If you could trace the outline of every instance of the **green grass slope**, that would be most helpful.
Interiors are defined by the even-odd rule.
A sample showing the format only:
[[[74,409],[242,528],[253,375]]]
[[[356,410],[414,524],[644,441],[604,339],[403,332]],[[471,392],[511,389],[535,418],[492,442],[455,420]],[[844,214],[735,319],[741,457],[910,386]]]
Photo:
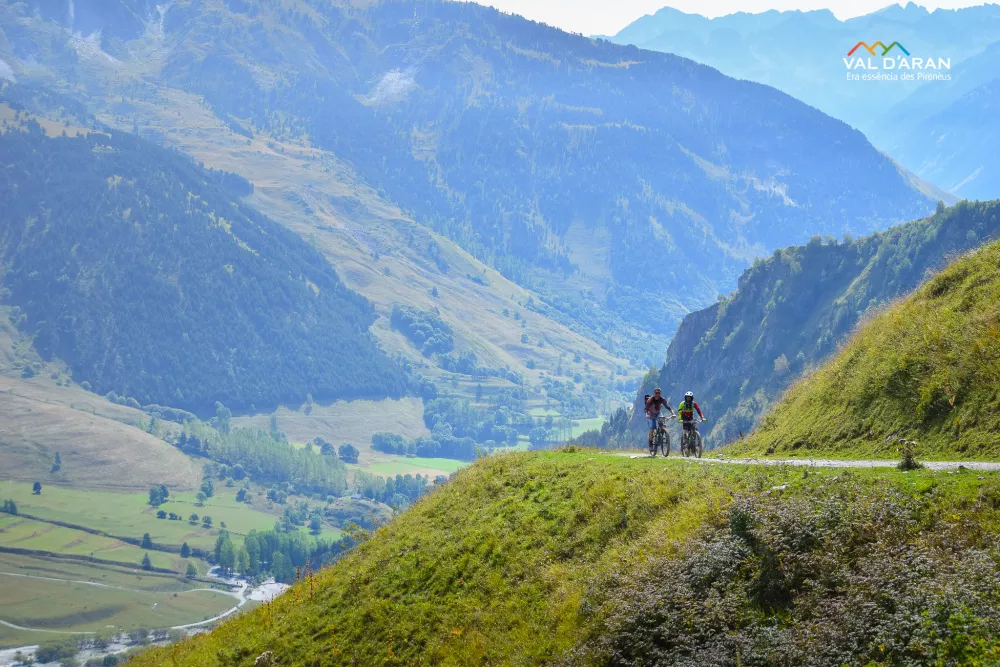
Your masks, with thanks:
[[[998,645],[1000,594],[991,583],[1000,571],[995,546],[1000,475],[879,472],[837,473],[695,465],[577,450],[512,454],[482,459],[374,534],[343,561],[304,579],[278,600],[186,642],[140,655],[134,665],[617,665],[630,664],[737,665],[796,664],[959,664],[951,655],[986,659]],[[919,579],[904,585],[911,554],[919,566]],[[957,623],[966,629],[960,638],[949,635]]]
[[[915,293],[870,319],[825,367],[792,387],[750,439],[726,450],[732,454],[821,455],[880,457],[896,455],[899,438],[918,441],[917,454],[928,458],[949,459],[1000,458],[1000,243],[992,243],[954,262]]]

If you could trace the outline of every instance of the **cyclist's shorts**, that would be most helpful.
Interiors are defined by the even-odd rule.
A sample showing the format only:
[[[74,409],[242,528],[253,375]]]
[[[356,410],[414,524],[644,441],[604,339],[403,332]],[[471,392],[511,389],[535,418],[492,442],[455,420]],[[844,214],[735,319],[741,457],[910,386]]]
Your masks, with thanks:
[[[690,430],[692,429],[694,425],[694,421],[692,420],[683,420],[682,422],[684,431],[685,430]]]
[[[656,419],[652,419],[646,418],[648,429],[653,430],[657,428],[658,424]]]

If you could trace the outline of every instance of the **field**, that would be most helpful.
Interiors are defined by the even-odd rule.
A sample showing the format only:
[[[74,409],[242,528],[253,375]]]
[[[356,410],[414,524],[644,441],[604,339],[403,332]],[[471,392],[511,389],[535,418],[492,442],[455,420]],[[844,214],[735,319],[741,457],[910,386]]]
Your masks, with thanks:
[[[420,474],[434,477],[438,475],[448,475],[457,471],[469,463],[453,459],[441,458],[413,458],[382,454],[378,454],[368,466],[348,466],[355,469],[362,469],[375,474],[385,476],[400,474]]]
[[[70,637],[70,633],[65,633],[57,631],[47,632],[41,632],[26,630],[18,630],[2,624],[0,624],[0,649],[11,649],[38,644],[41,641],[46,641]]]
[[[0,515],[0,547],[5,547],[74,555],[91,556],[95,558],[139,566],[145,553],[148,553],[153,566],[183,572],[186,567],[186,561],[177,556],[153,550],[146,550],[114,539],[16,516]]]
[[[219,488],[216,496],[207,500],[203,507],[198,507],[193,493],[181,493],[159,508],[165,511],[179,513],[186,518],[192,513],[212,516],[214,528],[206,529],[200,525],[193,526],[186,521],[171,521],[156,518],[157,509],[148,505],[148,495],[144,493],[129,494],[78,490],[44,485],[41,495],[33,495],[30,485],[10,482],[0,482],[0,499],[14,499],[20,513],[35,516],[41,519],[68,523],[118,536],[140,538],[148,532],[154,542],[179,548],[186,541],[191,547],[210,548],[214,545],[220,523],[225,522],[228,529],[237,534],[244,534],[255,528],[259,530],[272,528],[276,517],[237,503],[225,487]]]
[[[76,632],[113,629],[161,628],[207,620],[234,606],[237,602],[235,598],[219,591],[195,590],[172,593],[119,589],[78,582],[44,580],[0,574],[4,592],[3,620],[22,627],[44,629],[71,629]]]
[[[75,632],[117,629],[160,628],[197,622],[214,616],[234,606],[237,599],[220,591],[205,590],[205,584],[180,578],[109,566],[47,558],[0,554],[0,589],[3,593],[3,605],[0,609],[0,620],[23,627],[43,630]],[[51,632],[20,631],[0,624],[0,647],[21,646],[60,636]]]
[[[588,430],[597,430],[599,431],[606,420],[602,417],[597,417],[591,418],[572,420],[572,433],[571,437],[576,437]]]
[[[528,411],[529,416],[536,417],[546,417],[550,416],[554,418],[560,417],[561,413],[557,410],[551,409],[546,409],[542,407],[536,407],[529,410]]]
[[[290,442],[302,446],[319,436],[335,446],[345,443],[352,443],[361,450],[363,464],[374,452],[370,447],[372,435],[377,432],[393,432],[412,438],[430,435],[423,421],[423,404],[419,398],[405,398],[398,400],[368,401],[364,400],[348,401],[338,401],[328,405],[314,404],[307,415],[304,406],[297,409],[282,407],[275,412],[279,430],[285,433]],[[234,425],[242,427],[255,427],[266,431],[270,429],[271,415],[259,414],[234,419]]]

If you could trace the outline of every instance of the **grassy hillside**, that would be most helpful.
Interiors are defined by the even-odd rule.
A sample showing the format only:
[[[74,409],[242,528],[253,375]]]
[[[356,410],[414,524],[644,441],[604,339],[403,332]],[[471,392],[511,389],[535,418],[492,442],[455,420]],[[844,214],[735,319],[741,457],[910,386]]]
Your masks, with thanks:
[[[710,308],[690,314],[680,326],[657,378],[647,377],[646,394],[656,382],[674,402],[692,389],[711,418],[708,443],[721,446],[749,432],[786,387],[834,353],[867,312],[915,289],[924,280],[947,265],[951,258],[1000,236],[1000,202],[964,202],[927,217],[864,238],[836,240],[816,238],[807,245],[785,248],[757,262],[740,277],[738,290]]]
[[[176,490],[195,489],[201,480],[200,466],[163,440],[127,424],[43,399],[33,397],[31,392],[22,392],[23,383],[15,380],[0,380],[0,478],[28,482],[39,480],[47,484],[69,485],[84,489],[100,489],[146,492],[152,484],[165,484]],[[63,461],[60,469],[53,473],[52,468],[57,452]],[[149,420],[136,411],[136,419]],[[81,399],[88,394],[78,390]]]
[[[895,437],[918,441],[917,455],[933,458],[1000,458],[1000,242],[994,242],[954,262],[911,296],[869,319],[831,362],[790,389],[749,440],[730,449],[732,453],[765,453],[803,455],[891,456],[899,448]]]
[[[382,529],[340,562],[319,573],[305,573],[300,584],[273,603],[186,642],[140,656],[135,665],[251,665],[268,650],[273,664],[458,665],[623,664],[742,665],[799,664],[931,664],[959,664],[951,657],[987,658],[998,645],[1000,598],[990,579],[1000,573],[992,545],[1000,517],[993,503],[972,501],[1000,497],[1000,480],[995,476],[820,472],[694,466],[677,461],[636,459],[579,450],[505,455],[481,460]]]

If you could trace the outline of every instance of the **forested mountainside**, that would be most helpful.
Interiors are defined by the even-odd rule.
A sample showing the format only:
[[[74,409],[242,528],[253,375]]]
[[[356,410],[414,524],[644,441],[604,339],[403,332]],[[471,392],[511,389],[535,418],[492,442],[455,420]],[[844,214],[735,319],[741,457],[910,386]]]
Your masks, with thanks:
[[[837,454],[871,457],[894,457],[905,440],[917,456],[951,460],[984,458],[995,459],[1000,452],[1000,242],[995,242],[959,259],[908,298],[872,318],[823,368],[795,385],[765,419],[751,440],[735,445],[734,452],[807,456]]]
[[[0,19],[8,46],[2,53],[17,76],[106,86],[118,76],[122,95],[143,99],[157,86],[168,85],[201,95],[218,115],[247,136],[262,131],[276,137],[301,136],[345,162],[384,197],[543,297],[598,337],[624,323],[667,334],[686,311],[710,302],[720,289],[728,289],[753,255],[819,234],[866,233],[928,212],[933,202],[915,181],[852,129],[772,89],[725,76],[682,58],[586,39],[477,5],[446,2],[384,2],[360,7],[308,1],[252,2],[181,1],[154,10],[141,4],[131,9],[146,24],[116,31],[114,38],[81,29],[77,38],[59,26],[79,27],[55,10],[40,11],[35,1],[5,8]],[[90,15],[114,22],[108,0],[82,0]],[[115,109],[127,116],[129,105],[119,93]]]
[[[1000,62],[1000,6],[993,4],[931,11],[912,2],[905,6],[893,5],[863,16],[840,21],[831,11],[770,11],[758,14],[739,12],[711,19],[668,7],[640,18],[609,39],[614,42],[678,54],[718,68],[725,74],[772,85],[865,132],[872,142],[919,176],[966,199],[992,199],[1000,196],[1000,182],[988,157],[996,152],[995,127],[986,120],[997,116],[995,88],[970,97],[965,94],[996,79]],[[842,59],[860,40],[900,44],[914,57],[948,59],[950,80],[848,81]],[[953,106],[947,114],[936,115]],[[901,55],[898,50],[887,55]]]
[[[219,181],[239,184],[240,179],[202,170],[183,156],[122,133],[48,138],[33,120],[21,128],[9,127],[0,136],[0,201],[5,202],[0,224],[3,301],[15,307],[18,323],[44,357],[59,357],[71,367],[73,378],[100,393],[114,392],[146,404],[154,403],[213,413],[216,400],[234,408],[304,401],[308,393],[318,397],[382,397],[406,392],[405,372],[380,351],[367,330],[374,317],[371,305],[343,285],[329,263],[298,236],[241,204]]]
[[[964,202],[928,217],[860,239],[838,241],[816,237],[810,243],[777,251],[768,259],[758,261],[739,278],[739,290],[709,308],[687,316],[678,329],[658,378],[647,377],[644,387],[647,391],[655,381],[674,402],[691,389],[711,417],[708,440],[717,446],[749,432],[777,396],[798,377],[830,355],[868,312],[910,291],[954,256],[1000,235],[1000,202]],[[637,418],[643,417],[637,403]]]

